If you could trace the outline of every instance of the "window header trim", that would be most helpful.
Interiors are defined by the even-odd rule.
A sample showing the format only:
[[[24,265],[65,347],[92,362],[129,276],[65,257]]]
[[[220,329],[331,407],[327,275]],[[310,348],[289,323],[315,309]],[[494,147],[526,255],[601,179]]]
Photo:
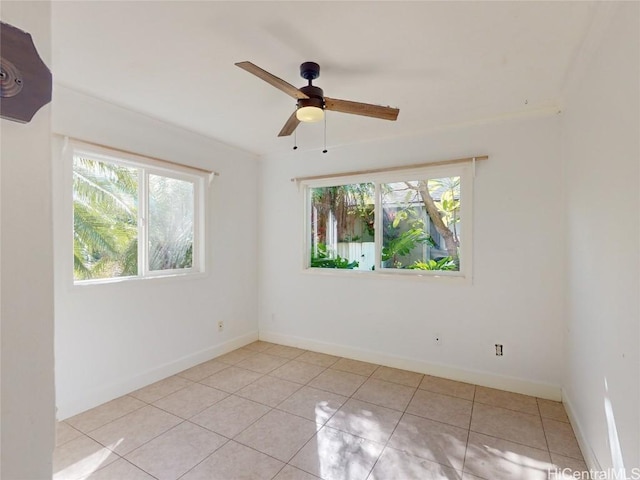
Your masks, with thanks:
[[[412,170],[422,168],[458,164],[467,163],[489,159],[488,155],[481,155],[483,156],[478,156],[462,158],[415,164],[380,168],[364,170],[330,174],[291,178],[291,182],[296,182],[296,183],[319,180],[355,176],[380,173],[387,173],[399,171]]]
[[[175,170],[176,167],[182,169],[190,170],[202,174],[207,174],[213,177],[221,175],[219,173],[210,169],[193,166],[162,159],[144,154],[141,154],[113,147],[68,136],[64,136],[64,143],[63,152],[70,141],[75,150],[85,151],[100,154],[96,149],[104,150],[109,154],[117,153],[125,155],[129,157],[137,157],[144,160],[142,163],[149,165],[155,164],[159,167],[163,167]]]

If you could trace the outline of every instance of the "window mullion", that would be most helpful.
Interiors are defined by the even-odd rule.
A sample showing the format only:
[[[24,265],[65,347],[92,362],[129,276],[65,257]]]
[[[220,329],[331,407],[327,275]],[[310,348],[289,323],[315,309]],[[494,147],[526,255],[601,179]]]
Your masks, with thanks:
[[[148,268],[148,174],[145,169],[139,169],[139,226],[138,230],[139,234],[138,243],[138,266],[139,276],[147,277],[149,271]]]
[[[194,221],[193,228],[192,259],[191,269],[195,271],[200,270],[204,267],[203,263],[204,259],[202,254],[201,247],[204,243],[203,234],[203,229],[206,229],[206,220],[203,216],[200,206],[205,204],[204,196],[207,194],[202,187],[202,181],[193,181],[193,217]]]
[[[375,257],[374,262],[374,267],[375,271],[380,271],[381,267],[382,230],[383,227],[382,216],[381,193],[380,182],[375,182],[374,209],[374,253]]]

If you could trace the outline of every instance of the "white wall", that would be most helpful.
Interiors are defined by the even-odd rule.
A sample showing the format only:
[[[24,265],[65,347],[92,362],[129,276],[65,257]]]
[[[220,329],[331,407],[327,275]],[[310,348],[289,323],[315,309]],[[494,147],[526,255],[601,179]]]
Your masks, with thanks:
[[[567,289],[567,329],[566,356],[567,372],[564,395],[583,445],[583,452],[591,468],[640,468],[640,424],[639,291],[639,242],[640,105],[639,90],[640,3],[630,2],[620,4],[581,78],[573,84],[567,101],[563,123],[563,152],[566,171],[568,284]]]
[[[327,155],[319,149],[265,158],[261,164],[260,231],[260,334],[261,338],[478,383],[558,399],[562,377],[563,254],[564,231],[562,218],[559,125],[558,115],[442,131],[422,136],[329,148]],[[327,275],[302,272],[303,201],[291,177],[433,161],[485,154],[491,158],[477,165],[474,212],[474,277],[472,285],[392,278]],[[504,357],[495,357],[495,343],[504,343]],[[442,337],[442,346],[433,345],[436,333]]]
[[[256,158],[218,142],[56,85],[53,107],[53,128],[56,133],[189,165],[210,168],[220,173],[209,188],[209,227],[207,276],[197,278],[155,279],[76,287],[72,286],[72,221],[69,192],[70,167],[60,156],[63,141],[58,138],[54,143],[55,310],[56,326],[55,348],[58,418],[62,419],[242,345],[257,338],[257,232],[258,172]],[[224,332],[216,331],[219,319],[225,322]]]
[[[0,186],[1,221],[0,260],[1,290],[1,436],[2,456],[0,477],[4,479],[35,480],[51,478],[55,418],[54,413],[53,316],[53,267],[51,195],[51,106],[46,106],[38,112],[29,124],[20,124],[6,120],[0,120],[1,147]],[[12,2],[2,1],[0,19],[30,33],[43,60],[50,66],[51,41],[50,34],[50,2]]]

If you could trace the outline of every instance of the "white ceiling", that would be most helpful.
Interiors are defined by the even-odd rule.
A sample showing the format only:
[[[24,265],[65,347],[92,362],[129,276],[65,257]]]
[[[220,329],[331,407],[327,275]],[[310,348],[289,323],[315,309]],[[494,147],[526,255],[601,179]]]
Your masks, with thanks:
[[[314,82],[330,97],[399,107],[399,120],[392,122],[332,112],[327,114],[327,142],[329,146],[418,133],[444,126],[559,108],[564,83],[596,12],[594,2],[251,2],[171,2],[53,1],[53,73],[57,83],[217,139],[255,154],[270,154],[292,148],[294,138],[277,138],[277,134],[295,107],[295,100],[233,64],[247,59],[300,88],[305,82],[299,75],[299,63],[316,60],[321,66],[321,77]],[[298,144],[303,148],[316,148],[323,143],[323,125],[303,124],[298,127]]]

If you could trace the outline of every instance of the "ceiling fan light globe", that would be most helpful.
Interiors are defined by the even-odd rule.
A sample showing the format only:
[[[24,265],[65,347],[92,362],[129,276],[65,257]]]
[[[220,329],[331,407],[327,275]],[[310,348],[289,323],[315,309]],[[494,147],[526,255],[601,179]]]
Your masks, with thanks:
[[[305,106],[297,109],[296,114],[297,119],[302,122],[311,123],[318,122],[324,119],[324,111],[322,108],[314,106]]]

